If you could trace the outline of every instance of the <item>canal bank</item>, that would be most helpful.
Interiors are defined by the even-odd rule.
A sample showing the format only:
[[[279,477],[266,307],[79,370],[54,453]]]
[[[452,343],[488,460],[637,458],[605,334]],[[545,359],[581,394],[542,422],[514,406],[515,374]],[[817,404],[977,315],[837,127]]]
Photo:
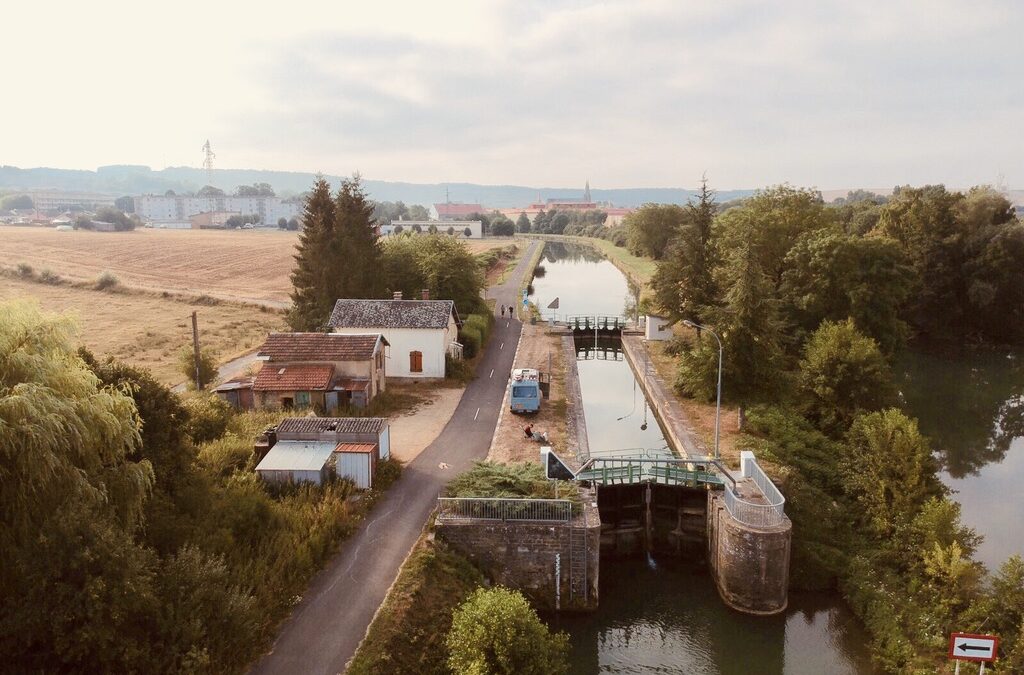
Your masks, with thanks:
[[[602,560],[599,606],[595,615],[557,618],[557,624],[571,632],[576,672],[669,672],[804,673],[817,672],[856,673],[869,672],[863,632],[845,605],[836,596],[816,597],[813,611],[803,604],[802,596],[791,597],[788,609],[775,617],[748,617],[726,607],[720,600],[706,560],[697,555],[690,559],[654,554]],[[657,420],[649,420],[648,402],[621,349],[597,339],[591,346],[583,339],[574,345],[591,457],[598,457],[633,449],[652,457],[670,457],[669,442]],[[544,275],[533,280],[535,303],[542,308],[558,297],[561,314],[619,316],[629,313],[634,296],[619,269],[592,251],[561,243],[549,243],[544,252]],[[745,647],[764,642],[765,654]],[[657,605],[667,602],[674,611],[662,611]]]

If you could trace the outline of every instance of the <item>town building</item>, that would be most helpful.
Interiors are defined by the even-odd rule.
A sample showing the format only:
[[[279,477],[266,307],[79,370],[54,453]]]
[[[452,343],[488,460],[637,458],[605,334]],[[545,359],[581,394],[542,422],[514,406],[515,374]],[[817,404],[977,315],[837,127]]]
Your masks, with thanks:
[[[431,226],[435,228],[437,233],[461,237],[478,239],[483,237],[482,220],[468,221],[392,221],[389,225],[380,225],[379,229],[381,236],[388,236],[400,232],[410,232],[414,234],[429,234]],[[465,233],[468,228],[469,234]]]
[[[228,220],[233,216],[242,215],[239,211],[212,211],[196,214],[190,217],[190,225],[191,229],[222,229],[226,228]]]
[[[273,483],[308,482],[320,485],[336,477],[350,479],[360,489],[372,489],[377,461],[389,459],[390,453],[390,430],[386,418],[356,418],[300,417],[285,419],[275,427],[267,430],[257,441],[255,451],[259,461],[255,471],[265,480]]]
[[[106,194],[86,192],[75,192],[51,190],[40,190],[26,193],[31,197],[35,209],[41,211],[62,211],[73,208],[79,210],[93,211],[100,207],[106,206],[111,207],[115,206],[115,197]]]
[[[431,219],[435,220],[446,221],[457,220],[461,218],[465,218],[474,214],[481,213],[485,211],[484,207],[478,203],[460,203],[446,202],[432,205],[430,213]]]
[[[135,212],[145,221],[157,224],[161,222],[185,221],[198,214],[212,212],[226,212],[259,216],[261,225],[276,227],[279,219],[301,219],[304,204],[298,199],[284,199],[274,196],[208,196],[142,195],[134,198]]]
[[[386,348],[389,343],[381,334],[365,332],[360,334],[296,333],[271,333],[257,352],[257,358],[265,362],[253,382],[253,406],[259,409],[313,408],[331,413],[347,407],[364,408],[386,388]],[[218,389],[217,393],[230,402],[231,389]]]
[[[424,291],[422,300],[403,300],[401,292],[396,292],[393,300],[338,299],[328,324],[333,333],[354,335],[372,332],[381,334],[389,344],[390,361],[388,368],[388,376],[407,378],[444,378],[446,371],[445,357],[462,358],[462,345],[457,341],[459,321],[453,300],[430,300],[428,292]]]

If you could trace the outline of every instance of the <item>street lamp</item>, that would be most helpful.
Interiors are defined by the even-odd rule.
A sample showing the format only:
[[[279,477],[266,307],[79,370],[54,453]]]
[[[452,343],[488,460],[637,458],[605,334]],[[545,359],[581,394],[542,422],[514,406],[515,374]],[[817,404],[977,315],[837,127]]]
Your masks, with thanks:
[[[691,328],[698,330],[705,330],[713,335],[718,343],[719,349],[719,360],[717,390],[716,417],[714,457],[720,459],[719,448],[719,439],[720,419],[721,397],[722,371],[723,348],[721,341],[718,335],[711,329],[689,320],[683,320],[683,324]]]

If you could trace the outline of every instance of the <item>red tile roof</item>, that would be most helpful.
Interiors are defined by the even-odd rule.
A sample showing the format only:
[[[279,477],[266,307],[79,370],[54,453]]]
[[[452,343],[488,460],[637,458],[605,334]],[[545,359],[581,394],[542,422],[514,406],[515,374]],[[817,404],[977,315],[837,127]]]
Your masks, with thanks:
[[[326,390],[333,376],[334,368],[328,365],[292,365],[281,367],[271,364],[265,364],[255,379],[254,390],[259,391],[321,391]]]
[[[375,444],[355,443],[341,443],[335,448],[334,452],[349,453],[359,453],[368,454],[375,453],[377,447]]]
[[[272,362],[333,361],[358,361],[372,359],[378,341],[382,339],[379,334],[349,335],[318,333],[270,333],[258,352],[258,356],[266,357]]]

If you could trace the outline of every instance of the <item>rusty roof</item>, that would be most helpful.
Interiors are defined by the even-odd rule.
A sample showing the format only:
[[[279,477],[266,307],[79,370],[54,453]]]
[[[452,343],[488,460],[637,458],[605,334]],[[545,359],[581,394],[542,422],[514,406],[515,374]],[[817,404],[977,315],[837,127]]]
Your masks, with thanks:
[[[320,333],[269,333],[266,340],[257,353],[259,357],[265,357],[272,362],[335,361],[359,361],[372,359],[379,341],[387,342],[378,334],[347,335]]]
[[[389,328],[442,329],[448,325],[449,318],[455,314],[454,302],[450,300],[370,300],[338,299],[328,323],[332,328],[385,329]]]
[[[333,452],[350,453],[355,453],[370,454],[376,452],[376,444],[358,443],[339,443]]]
[[[343,433],[355,433],[378,434],[387,427],[387,419],[380,417],[352,418],[326,417],[295,417],[282,420],[277,427],[278,435],[334,432]]]
[[[265,364],[257,376],[253,388],[257,391],[321,391],[326,390],[333,376],[334,370],[333,366],[327,365],[297,365],[281,366],[270,364]]]

